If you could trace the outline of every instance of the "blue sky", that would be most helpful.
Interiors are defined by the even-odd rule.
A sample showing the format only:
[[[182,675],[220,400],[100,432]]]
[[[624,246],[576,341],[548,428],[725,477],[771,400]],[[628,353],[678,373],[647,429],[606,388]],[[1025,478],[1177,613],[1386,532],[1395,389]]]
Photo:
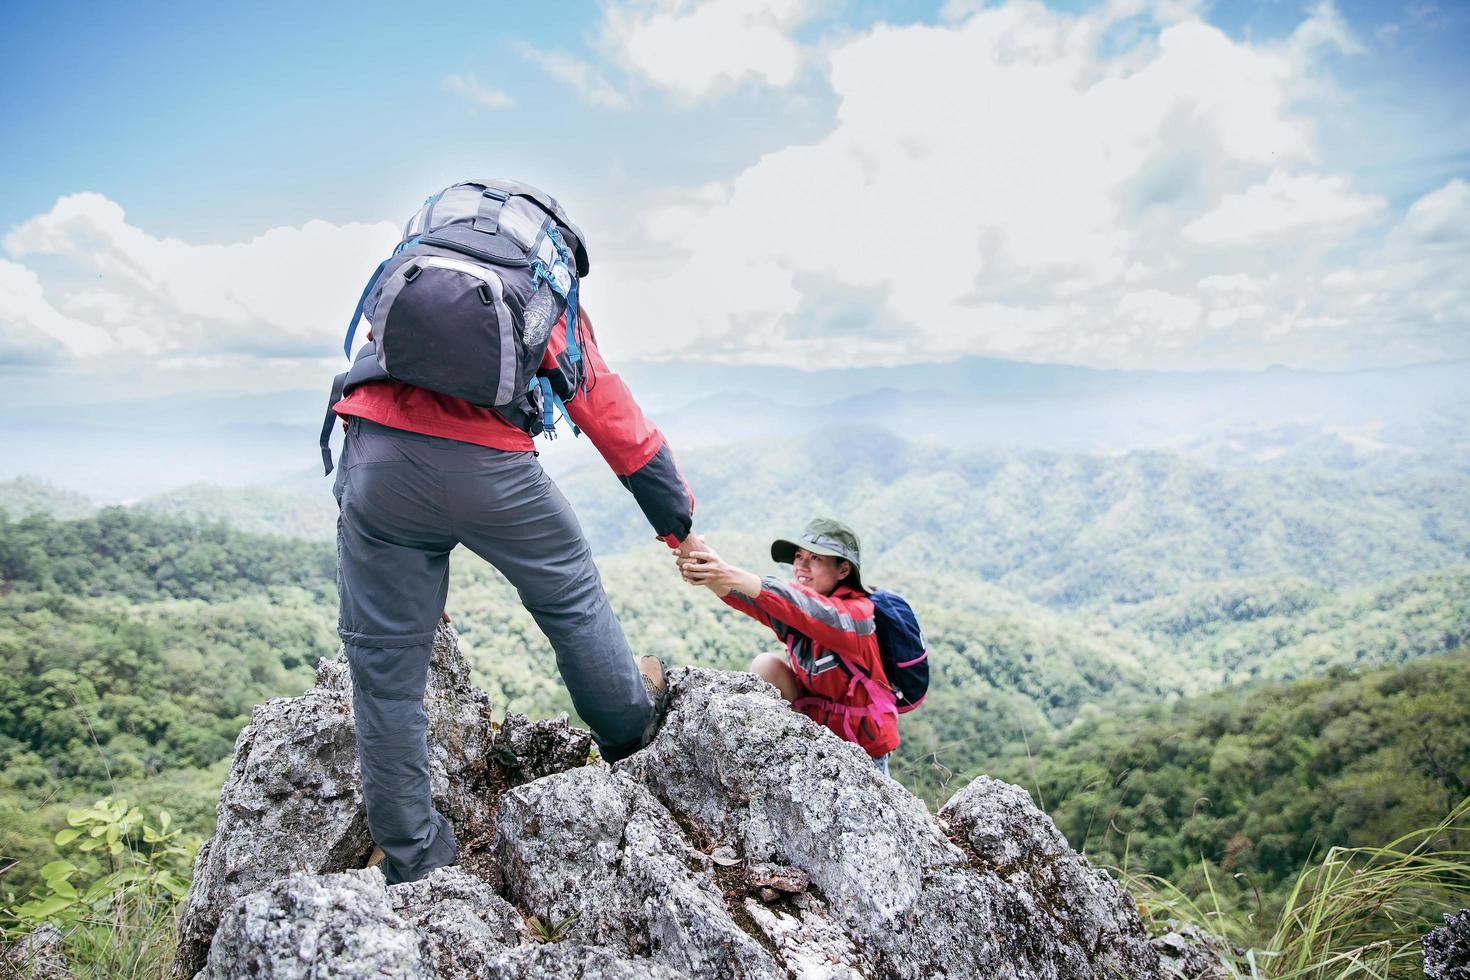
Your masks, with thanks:
[[[559,195],[588,232],[595,253],[587,300],[614,351],[638,358],[673,356],[797,364],[892,363],[975,354],[1112,367],[1357,367],[1470,357],[1470,105],[1470,6],[1461,3],[1267,2],[870,3],[857,0],[610,0],[545,7],[443,4],[12,4],[0,9],[0,82],[13,94],[1,118],[0,363],[11,399],[37,399],[81,378],[105,391],[303,388],[331,371],[333,344],[363,278],[422,196],[464,176],[516,175]]]

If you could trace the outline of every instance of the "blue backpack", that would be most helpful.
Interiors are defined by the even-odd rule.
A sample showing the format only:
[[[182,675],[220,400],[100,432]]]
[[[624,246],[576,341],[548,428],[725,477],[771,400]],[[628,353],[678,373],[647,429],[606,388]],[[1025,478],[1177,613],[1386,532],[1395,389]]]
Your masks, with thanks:
[[[915,709],[926,697],[929,685],[929,666],[927,662],[927,646],[913,609],[901,595],[887,590],[877,590],[869,593],[874,606],[876,631],[883,667],[897,702],[897,710],[901,714]]]

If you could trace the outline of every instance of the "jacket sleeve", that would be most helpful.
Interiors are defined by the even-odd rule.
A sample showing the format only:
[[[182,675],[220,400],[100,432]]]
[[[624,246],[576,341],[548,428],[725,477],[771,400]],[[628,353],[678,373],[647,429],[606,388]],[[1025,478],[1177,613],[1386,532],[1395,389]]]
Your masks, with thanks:
[[[761,595],[751,598],[752,604],[770,619],[783,623],[790,629],[806,635],[819,644],[855,662],[858,666],[871,673],[876,627],[871,602],[829,597],[772,576],[766,576],[762,581]]]
[[[694,502],[691,491],[675,462],[671,448],[660,430],[644,415],[623,380],[608,368],[598,349],[589,317],[583,309],[578,318],[578,340],[583,360],[584,388],[565,404],[569,417],[589,438],[623,485],[630,491],[658,537],[673,549],[685,540],[692,529]],[[566,362],[565,323],[559,322],[552,332],[542,370],[549,371]]]
[[[790,630],[785,624],[773,618],[758,606],[755,600],[737,591],[731,591],[721,599],[726,604],[750,617],[765,626],[769,627],[784,642]]]

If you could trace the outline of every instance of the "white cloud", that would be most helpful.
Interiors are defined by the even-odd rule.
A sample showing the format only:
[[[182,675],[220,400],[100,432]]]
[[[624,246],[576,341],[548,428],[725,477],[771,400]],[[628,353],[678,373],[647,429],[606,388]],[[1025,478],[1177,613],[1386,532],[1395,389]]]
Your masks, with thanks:
[[[792,33],[815,14],[814,5],[808,0],[635,0],[606,7],[601,42],[625,68],[660,87],[690,99],[698,99],[727,86],[751,80],[780,88],[795,80],[803,54]]]
[[[1424,244],[1470,243],[1470,183],[1456,177],[1442,187],[1422,197],[1411,205],[1398,232],[1399,236]]]
[[[114,346],[107,332],[84,321],[72,318],[57,310],[49,301],[36,273],[24,265],[0,259],[0,360],[17,363],[53,359],[66,351],[76,355],[103,354]]]
[[[1203,21],[1193,7],[1120,0],[1079,16],[1011,0],[935,25],[883,26],[818,47],[838,105],[829,130],[808,144],[784,147],[710,183],[593,203],[579,213],[598,249],[585,295],[618,356],[694,355],[809,365],[876,364],[977,354],[1126,367],[1263,366],[1276,361],[1330,367],[1470,355],[1470,184],[1457,178],[1423,195],[1396,221],[1386,203],[1322,160],[1314,133],[1324,54],[1352,49],[1332,7],[1317,7],[1296,34],[1274,45],[1236,41]],[[0,267],[0,358],[145,355],[159,365],[272,364],[331,354],[366,275],[398,238],[393,225],[309,222],[226,244],[190,244],[133,226],[119,205],[96,194],[73,194],[9,233]],[[776,60],[714,61],[696,71],[659,61],[660,84],[692,97],[744,80],[781,83]],[[790,39],[812,10],[805,3],[718,4],[717,14]],[[525,47],[525,57],[612,108],[629,104],[592,66]],[[709,5],[667,2],[607,8],[630,29],[682,30]]]
[[[1117,311],[1130,332],[1137,336],[1146,333],[1157,336],[1164,334],[1189,332],[1198,324],[1201,314],[1201,304],[1193,298],[1171,294],[1158,290],[1145,290],[1125,294],[1118,303]]]
[[[1356,45],[1331,5],[1317,6],[1295,34],[1275,44],[1233,40],[1188,8],[1119,1],[1081,16],[1055,12],[1037,3],[1014,0],[956,14],[952,24],[877,27],[826,49],[829,79],[839,102],[832,130],[814,142],[771,152],[727,179],[672,193],[634,217],[643,237],[605,252],[588,298],[616,322],[643,327],[633,350],[642,355],[709,353],[791,363],[874,362],[989,353],[1111,366],[1260,366],[1285,360],[1331,367],[1382,356],[1380,308],[1323,281],[1331,271],[1363,261],[1388,226],[1387,202],[1324,168],[1315,134],[1315,113],[1345,106],[1323,81],[1323,59]],[[872,297],[871,332],[826,336],[803,316],[844,285],[851,294]],[[1466,346],[1442,326],[1401,334],[1391,357],[1425,360]],[[1417,208],[1414,228],[1452,228],[1459,193],[1453,189]],[[1447,323],[1426,297],[1408,302],[1393,318],[1399,324],[1425,310]]]
[[[1298,52],[1307,57],[1320,50],[1336,51],[1347,54],[1362,54],[1367,50],[1350,28],[1346,21],[1330,0],[1321,0],[1313,7],[1309,17],[1293,32],[1291,43]]]
[[[84,356],[113,351],[180,356],[234,351],[262,356],[328,356],[344,328],[367,275],[398,240],[398,229],[385,223],[337,225],[313,220],[298,228],[272,228],[247,241],[228,244],[194,244],[153,235],[129,223],[120,205],[96,193],[81,193],[60,198],[51,210],[21,224],[3,238],[4,249],[15,259],[46,261],[45,298],[38,278],[16,262],[0,262],[6,279],[0,290],[8,314],[63,342],[73,354]]]
[[[1346,177],[1309,174],[1293,176],[1277,170],[1264,181],[1225,197],[1214,210],[1190,223],[1183,231],[1187,237],[1202,243],[1243,245],[1274,239],[1303,230],[1315,230],[1332,225],[1351,225],[1372,217],[1386,206],[1382,198],[1354,193]]]
[[[502,91],[485,87],[475,76],[468,74],[454,74],[447,77],[445,83],[452,90],[477,106],[494,110],[513,109],[516,105],[515,100],[508,94]]]
[[[590,64],[565,53],[542,51],[528,44],[521,44],[519,49],[523,57],[536,64],[548,75],[572,88],[584,102],[597,107],[619,110],[630,108],[630,102],[603,74]]]

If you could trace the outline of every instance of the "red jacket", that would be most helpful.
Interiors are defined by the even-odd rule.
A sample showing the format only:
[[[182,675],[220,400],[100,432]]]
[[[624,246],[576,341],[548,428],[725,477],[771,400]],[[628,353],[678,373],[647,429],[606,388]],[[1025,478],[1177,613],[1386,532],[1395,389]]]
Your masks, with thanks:
[[[827,597],[799,585],[766,576],[759,596],[751,597],[731,591],[723,601],[771,628],[786,644],[788,659],[805,693],[792,706],[840,736],[859,745],[874,759],[895,750],[899,744],[896,704],[883,668],[877,640],[873,604],[866,593],[843,586]]]
[[[585,433],[626,488],[630,490],[660,539],[674,548],[690,534],[695,502],[662,433],[645,417],[621,378],[609,370],[601,355],[585,308],[578,319],[578,340],[582,350],[586,387],[565,405],[571,420]],[[495,413],[458,398],[391,380],[364,384],[336,403],[335,410],[341,416],[358,416],[390,427],[508,451],[534,451],[533,439]],[[564,318],[553,331],[541,368],[552,371],[566,347]]]

